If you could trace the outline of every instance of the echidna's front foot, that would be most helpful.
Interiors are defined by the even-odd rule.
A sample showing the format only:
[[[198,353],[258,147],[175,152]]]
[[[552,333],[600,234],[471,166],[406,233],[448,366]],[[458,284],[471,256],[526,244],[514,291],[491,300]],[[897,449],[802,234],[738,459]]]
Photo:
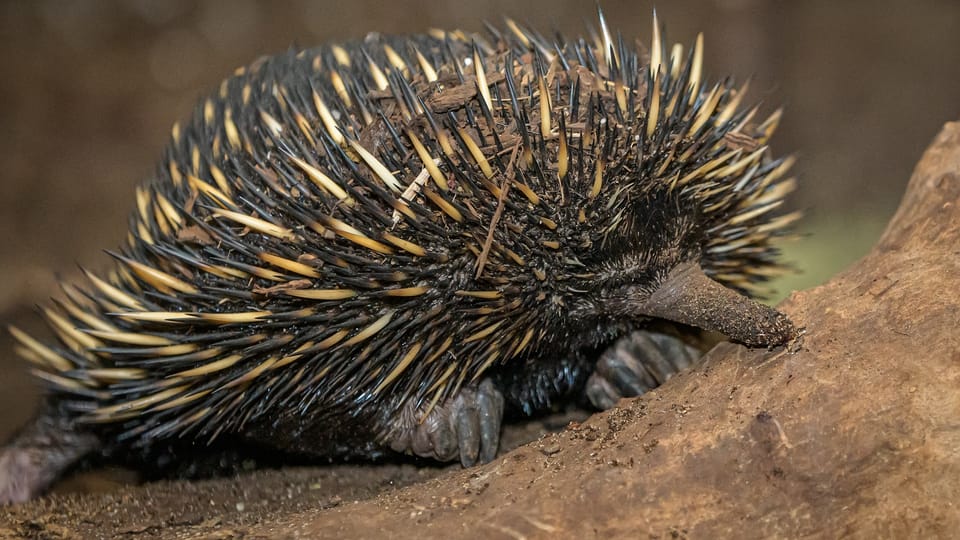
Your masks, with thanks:
[[[458,457],[464,466],[469,467],[479,462],[483,463],[492,461],[498,450],[504,406],[504,396],[487,378],[479,386],[462,388],[457,395],[444,403],[436,405],[422,422],[418,410],[403,410],[386,435],[386,442],[395,451],[451,462]]]
[[[677,338],[663,334],[641,331],[637,331],[619,340],[603,353],[587,383],[586,390],[587,397],[594,406],[604,410],[613,407],[620,398],[638,396],[660,385],[675,373],[690,366],[700,358],[700,352]]]

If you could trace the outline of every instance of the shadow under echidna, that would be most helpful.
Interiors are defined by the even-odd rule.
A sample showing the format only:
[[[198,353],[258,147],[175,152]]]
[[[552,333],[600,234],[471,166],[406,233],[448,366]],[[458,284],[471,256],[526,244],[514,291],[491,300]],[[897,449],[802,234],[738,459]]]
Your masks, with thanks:
[[[534,414],[582,396],[599,409],[654,387],[696,359],[697,353],[677,338],[650,331],[650,323],[668,321],[724,334],[752,348],[782,345],[795,333],[787,317],[744,296],[781,269],[773,242],[799,215],[777,211],[795,183],[785,175],[792,160],[771,158],[766,146],[780,115],[758,122],[754,109],[740,108],[744,90],[702,79],[702,37],[689,49],[663,46],[656,21],[649,53],[610,33],[601,15],[600,32],[586,39],[549,41],[511,21],[486,37],[439,31],[412,37],[370,36],[362,42],[300,50],[260,59],[223,82],[185,125],[177,125],[155,175],[138,188],[127,243],[112,254],[116,264],[105,274],[88,273],[84,284],[63,283],[63,297],[42,313],[60,341],[46,345],[12,327],[18,350],[48,387],[45,408],[0,453],[0,504],[31,499],[80,458],[151,447],[174,439],[204,444],[228,436],[311,457],[375,456],[396,451],[470,465],[495,458],[504,414]]]

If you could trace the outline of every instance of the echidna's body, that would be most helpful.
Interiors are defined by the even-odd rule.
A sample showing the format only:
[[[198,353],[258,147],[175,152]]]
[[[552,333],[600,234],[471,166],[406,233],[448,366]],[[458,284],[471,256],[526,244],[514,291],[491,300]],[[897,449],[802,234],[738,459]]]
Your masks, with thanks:
[[[530,412],[584,385],[600,350],[655,316],[719,330],[748,345],[778,345],[790,335],[786,319],[702,277],[743,292],[777,268],[770,240],[796,216],[773,212],[793,185],[783,177],[789,163],[769,158],[764,146],[777,120],[752,124],[753,113],[740,110],[741,92],[702,80],[700,40],[686,57],[678,46],[668,55],[656,35],[649,59],[604,31],[598,39],[551,43],[511,23],[489,42],[454,32],[397,40],[375,36],[354,45],[293,51],[258,61],[225,81],[185,126],[178,126],[154,178],[138,188],[128,244],[116,253],[116,269],[81,286],[65,285],[65,298],[44,312],[61,343],[46,346],[14,329],[21,351],[49,384],[51,417],[91,448],[153,442],[174,437],[206,441],[228,433],[311,454],[373,454],[385,447],[448,459],[459,454],[422,419],[440,418],[468,391],[474,404],[502,394],[508,405]],[[0,504],[16,479],[11,450],[0,461]]]

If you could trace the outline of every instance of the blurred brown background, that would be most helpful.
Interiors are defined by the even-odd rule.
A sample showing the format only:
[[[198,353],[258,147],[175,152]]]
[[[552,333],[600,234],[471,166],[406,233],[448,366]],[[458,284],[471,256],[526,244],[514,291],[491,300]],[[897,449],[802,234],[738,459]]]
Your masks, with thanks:
[[[295,43],[303,46],[364,36],[366,32],[405,33],[437,27],[482,31],[482,20],[497,22],[506,14],[549,33],[552,28],[574,35],[595,19],[595,2],[566,0],[494,1],[328,2],[313,0],[278,2],[247,0],[8,0],[0,4],[0,178],[0,323],[39,329],[31,307],[54,292],[54,275],[76,275],[77,263],[97,268],[106,262],[101,250],[117,245],[123,237],[135,182],[150,172],[175,120],[185,118],[200,95],[210,90],[235,67]],[[751,95],[770,112],[783,103],[786,112],[773,148],[780,153],[797,152],[801,189],[791,203],[809,211],[801,231],[810,235],[784,248],[804,273],[778,285],[781,293],[818,283],[866,252],[895,208],[914,162],[943,122],[960,118],[960,3],[952,0],[901,1],[849,1],[673,0],[659,3],[658,12],[670,40],[690,44],[700,29],[706,34],[708,74],[752,78]],[[25,369],[9,352],[9,337],[0,337],[0,440],[29,415],[37,396]],[[652,1],[602,1],[609,22],[626,36],[649,40]]]

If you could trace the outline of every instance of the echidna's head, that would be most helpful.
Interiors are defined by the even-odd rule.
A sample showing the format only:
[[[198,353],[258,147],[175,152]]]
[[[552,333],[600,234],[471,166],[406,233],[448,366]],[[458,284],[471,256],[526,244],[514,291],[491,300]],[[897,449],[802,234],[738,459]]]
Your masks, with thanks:
[[[570,272],[566,284],[558,288],[553,299],[554,317],[575,321],[588,328],[636,327],[651,319],[663,319],[723,333],[736,341],[755,346],[768,346],[782,343],[791,337],[792,327],[787,319],[779,313],[744,296],[765,273],[772,262],[773,251],[765,238],[744,225],[736,230],[746,249],[741,254],[734,246],[718,241],[717,234],[728,234],[724,228],[732,221],[742,220],[743,202],[727,195],[734,204],[708,212],[702,199],[667,187],[666,179],[621,171],[619,176],[604,179],[619,188],[612,190],[622,201],[607,199],[605,206],[586,212],[579,238],[570,238],[563,268]],[[771,172],[783,167],[782,162],[768,161],[766,165],[756,164],[755,170]],[[630,155],[619,159],[636,159]]]

